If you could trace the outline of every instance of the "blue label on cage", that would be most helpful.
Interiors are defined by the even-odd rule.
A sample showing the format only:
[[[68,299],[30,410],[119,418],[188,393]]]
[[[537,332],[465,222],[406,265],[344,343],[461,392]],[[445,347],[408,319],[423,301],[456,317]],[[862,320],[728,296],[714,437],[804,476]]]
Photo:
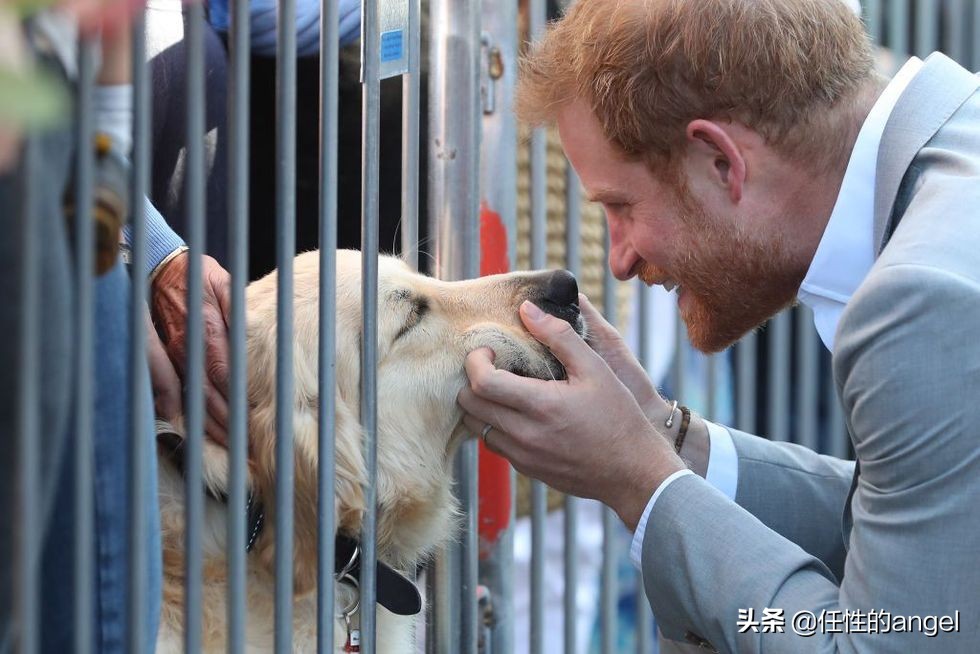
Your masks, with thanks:
[[[380,58],[381,62],[395,61],[403,58],[404,54],[404,49],[403,30],[393,30],[381,33],[381,43]]]

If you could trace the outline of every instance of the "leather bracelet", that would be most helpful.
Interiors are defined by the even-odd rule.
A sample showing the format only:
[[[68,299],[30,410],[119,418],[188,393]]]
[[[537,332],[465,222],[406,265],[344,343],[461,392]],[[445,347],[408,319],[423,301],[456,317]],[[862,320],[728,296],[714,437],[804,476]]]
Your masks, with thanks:
[[[675,452],[679,453],[683,445],[691,420],[691,410],[685,406],[681,406],[680,409],[682,417],[678,434],[674,442]]]

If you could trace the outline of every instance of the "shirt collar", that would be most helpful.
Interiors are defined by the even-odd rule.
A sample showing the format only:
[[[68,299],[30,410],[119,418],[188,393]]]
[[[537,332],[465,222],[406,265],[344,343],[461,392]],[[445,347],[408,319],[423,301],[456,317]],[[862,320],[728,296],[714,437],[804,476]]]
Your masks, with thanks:
[[[859,132],[846,169],[834,208],[798,294],[799,300],[814,309],[819,334],[830,350],[837,320],[827,321],[819,315],[824,307],[835,304],[841,310],[864,279],[874,262],[873,227],[877,156],[885,126],[900,96],[924,63],[919,58],[911,57],[886,87],[873,106]]]

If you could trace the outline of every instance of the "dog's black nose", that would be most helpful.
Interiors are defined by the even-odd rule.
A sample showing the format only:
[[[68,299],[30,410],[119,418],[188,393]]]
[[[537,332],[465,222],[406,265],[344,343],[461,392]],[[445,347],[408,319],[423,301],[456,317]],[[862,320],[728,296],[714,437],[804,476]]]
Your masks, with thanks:
[[[579,324],[578,288],[575,276],[566,270],[551,271],[542,281],[540,296],[531,300],[547,313],[565,320],[578,330]]]
[[[546,283],[545,292],[545,299],[559,306],[578,305],[578,289],[575,276],[567,270],[558,270],[550,273]]]

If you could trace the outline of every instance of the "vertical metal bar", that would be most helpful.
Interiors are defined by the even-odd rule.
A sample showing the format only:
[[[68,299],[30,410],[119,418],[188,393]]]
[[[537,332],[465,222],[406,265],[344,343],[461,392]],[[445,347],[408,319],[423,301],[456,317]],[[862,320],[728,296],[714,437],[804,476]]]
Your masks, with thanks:
[[[278,15],[276,90],[277,98],[276,121],[276,159],[277,177],[276,200],[277,265],[278,272],[277,299],[276,405],[276,483],[275,532],[275,651],[279,654],[292,653],[293,550],[294,443],[292,422],[294,397],[293,362],[293,260],[295,253],[296,106],[296,0],[281,0],[277,3]],[[373,570],[373,561],[365,566]]]
[[[945,16],[945,38],[941,49],[964,67],[968,67],[966,48],[967,44],[966,35],[969,28],[968,11],[968,0],[949,0],[944,8]]]
[[[687,345],[686,337],[686,327],[678,309],[675,313],[675,326],[676,324],[674,355],[671,374],[671,383],[674,399],[683,402],[686,377],[685,372],[685,357]],[[676,290],[674,298],[676,301]]]
[[[969,70],[976,71],[980,70],[980,0],[974,0],[973,7],[973,13],[971,37],[969,40],[972,44],[973,51],[972,58],[973,63]],[[965,20],[969,20],[968,16],[964,15]]]
[[[704,415],[710,420],[714,420],[718,411],[717,402],[717,376],[718,360],[719,356],[725,356],[722,354],[708,354],[705,358],[705,384],[706,386]]]
[[[877,44],[881,44],[882,36],[881,0],[866,0],[863,2],[864,8],[864,17],[868,32],[873,42]]]
[[[618,521],[616,514],[608,507],[602,507],[603,542],[602,553],[600,602],[601,646],[601,654],[613,654],[616,650],[616,622],[617,588],[616,577],[618,569],[615,542],[615,537]],[[618,322],[617,285],[609,267],[605,265],[603,281],[603,313],[607,321],[615,327]],[[607,224],[604,233],[604,261],[608,260],[610,245],[610,236]]]
[[[17,482],[15,544],[13,616],[15,625],[19,627],[19,652],[30,654],[39,651],[39,565],[41,536],[39,476],[40,464],[40,341],[39,337],[41,292],[40,233],[35,181],[41,173],[38,160],[38,144],[32,135],[25,139],[22,153],[21,280],[22,311],[20,317],[20,334],[18,408]]]
[[[94,238],[92,216],[94,173],[94,154],[91,146],[94,132],[93,88],[98,44],[90,40],[81,40],[79,50],[79,70],[76,115],[77,127],[75,206],[75,236],[76,356],[74,390],[75,394],[75,425],[74,470],[75,474],[74,593],[75,609],[74,618],[75,654],[87,654],[92,651],[94,614],[93,610],[94,516],[93,477],[94,379]]]
[[[635,286],[639,295],[637,306],[639,314],[637,322],[638,326],[637,341],[639,345],[638,350],[638,358],[645,371],[649,372],[652,362],[648,336],[652,328],[649,313],[650,289],[641,281],[637,279]],[[636,609],[636,654],[649,654],[652,638],[652,614],[647,608],[648,604],[642,581],[642,577],[638,571],[636,577],[635,601]]]
[[[430,47],[429,137],[432,143],[429,152],[431,233],[436,237],[436,275],[442,279],[468,279],[478,276],[480,256],[479,233],[479,156],[482,107],[480,100],[480,7],[474,3],[456,3],[445,0],[434,0],[429,4],[433,30]],[[448,599],[438,598],[434,634],[436,651],[476,653],[478,640],[477,619],[478,548],[477,525],[478,497],[477,442],[469,441],[461,445],[455,461],[456,492],[463,512],[462,543],[447,548],[445,558],[437,561],[435,574],[441,582],[439,592],[450,592]],[[448,151],[459,153],[454,157],[442,157]],[[459,575],[456,582],[451,584],[453,574]]]
[[[848,458],[850,454],[850,444],[843,413],[831,367],[830,371],[827,376],[826,391],[826,400],[828,408],[827,415],[827,427],[828,441],[824,447],[826,453],[839,458]]]
[[[336,471],[335,467],[336,351],[336,278],[339,88],[339,21],[338,3],[326,0],[321,2],[320,93],[320,189],[319,239],[320,243],[319,276],[318,408],[318,522],[317,653],[322,654],[334,651],[335,595],[333,571],[334,567],[336,521],[334,511]]]
[[[938,48],[939,33],[940,8],[937,0],[917,0],[915,7],[915,54],[923,59]]]
[[[460,131],[466,134],[469,151],[462,161],[461,171],[468,182],[459,215],[463,216],[469,228],[460,230],[467,239],[461,246],[468,258],[462,271],[464,278],[477,278],[480,273],[480,195],[479,182],[482,105],[480,92],[481,14],[479,2],[456,3],[452,15],[458,16],[459,29],[468,50],[460,73],[469,82],[458,87],[466,90],[465,101],[457,105],[461,111]],[[463,654],[477,654],[479,637],[478,621],[479,547],[478,524],[479,498],[478,475],[478,442],[473,438],[461,444],[456,463],[464,527],[461,550],[460,603],[461,638],[459,652]]]
[[[413,270],[418,270],[419,230],[419,214],[418,210],[419,192],[419,157],[420,101],[421,13],[420,0],[408,0],[409,13],[408,62],[408,73],[403,75],[402,108],[402,167],[401,176],[402,192],[401,251],[403,260],[410,265]]]
[[[228,610],[228,654],[236,654],[245,650],[247,499],[246,495],[248,443],[247,436],[247,356],[245,338],[246,318],[245,289],[248,278],[249,119],[250,80],[250,13],[248,0],[235,0],[230,4],[228,128],[230,136],[228,206],[229,216],[231,294],[229,384],[229,421],[228,576],[227,606]]]
[[[737,345],[736,358],[736,401],[737,405],[736,416],[738,428],[749,433],[756,433],[757,429],[756,412],[757,354],[757,334],[753,332],[744,337]]]
[[[564,650],[565,654],[575,654],[577,650],[577,612],[576,599],[578,587],[577,566],[577,507],[578,499],[572,495],[566,495],[564,499],[564,543],[563,547],[564,595],[563,602]],[[566,266],[577,278],[581,272],[581,194],[579,178],[570,163],[566,163]]]
[[[802,305],[795,310],[796,328],[796,353],[797,361],[796,392],[796,424],[794,441],[816,451],[819,445],[818,439],[817,418],[819,367],[819,355],[818,336],[813,325],[813,311],[807,307]]]
[[[909,53],[909,0],[888,0],[888,12],[887,35],[888,39],[887,44],[896,57],[896,63],[901,63]]]
[[[768,394],[767,429],[769,438],[776,441],[789,441],[789,405],[790,401],[789,386],[790,347],[790,315],[788,311],[783,311],[769,321],[767,328],[768,338],[768,367],[767,386]]]
[[[530,614],[530,654],[542,654],[544,646],[545,612],[544,608],[545,594],[544,572],[545,540],[544,526],[547,509],[547,489],[541,482],[531,480],[531,518],[532,522]],[[531,205],[531,267],[537,270],[546,268],[547,187],[547,146],[545,129],[540,127],[532,130],[530,145]],[[544,0],[529,0],[529,31],[532,41],[540,38],[545,28],[547,7]]]
[[[362,257],[362,305],[361,398],[360,410],[364,436],[363,450],[367,476],[364,492],[365,509],[361,531],[361,553],[363,557],[359,581],[361,606],[361,652],[374,654],[376,646],[376,569],[377,469],[377,307],[379,216],[380,142],[380,60],[378,24],[378,0],[366,0],[362,5],[362,193],[361,241]]]
[[[186,528],[185,652],[199,652],[202,644],[203,582],[203,563],[202,538],[204,505],[202,471],[204,420],[203,375],[204,371],[203,292],[203,259],[206,245],[204,223],[205,204],[203,135],[205,131],[204,112],[204,6],[196,1],[187,6],[187,31],[185,37],[187,57],[187,131],[186,135],[188,242],[190,249],[188,276],[188,304],[186,390],[187,427],[185,476]]]
[[[485,106],[481,120],[480,173],[480,193],[488,211],[496,213],[507,234],[508,269],[513,269],[517,228],[517,122],[512,110],[518,55],[518,3],[502,3],[482,2],[481,7],[481,28],[490,41],[486,57],[487,68],[484,80],[494,99],[492,106]],[[494,540],[481,538],[480,582],[489,589],[492,602],[492,615],[489,622],[489,646],[482,650],[494,654],[512,654],[515,650],[514,603],[514,576],[515,482],[513,469],[507,466],[506,476],[499,480],[500,498],[492,501],[508,501],[511,508],[505,528]],[[484,492],[490,486],[481,482]],[[489,501],[485,493],[482,501]]]
[[[147,585],[145,542],[146,521],[143,465],[147,458],[145,448],[150,435],[145,433],[148,418],[145,414],[145,396],[149,393],[145,354],[145,311],[147,292],[146,281],[136,274],[132,281],[130,315],[131,345],[129,367],[131,386],[131,460],[129,484],[130,502],[129,569],[128,607],[129,615],[128,652],[138,653],[144,650],[147,628],[145,624]],[[132,226],[131,259],[132,270],[146,270],[147,246],[143,203],[149,187],[151,153],[150,126],[152,105],[151,101],[145,37],[145,11],[140,10],[133,25],[132,40],[133,102],[133,142],[130,201]]]

